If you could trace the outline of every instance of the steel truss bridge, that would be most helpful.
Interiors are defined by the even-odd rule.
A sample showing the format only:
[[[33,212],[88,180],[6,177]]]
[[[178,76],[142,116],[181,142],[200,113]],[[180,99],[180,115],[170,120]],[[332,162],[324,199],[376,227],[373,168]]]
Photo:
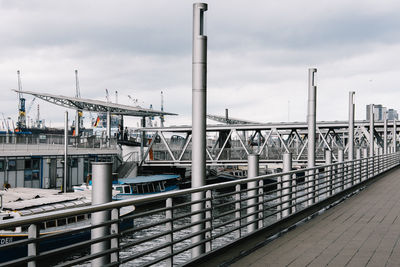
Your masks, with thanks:
[[[297,122],[291,123],[281,122],[279,123],[220,125],[207,125],[207,165],[246,165],[248,154],[258,154],[260,158],[260,164],[281,163],[283,153],[292,153],[294,164],[301,165],[307,164],[308,127],[306,122]],[[148,147],[142,147],[141,160],[140,165],[167,166],[191,166],[191,151],[192,129],[189,125],[163,128],[144,128],[138,129],[148,137],[152,136],[147,141]],[[346,155],[348,151],[349,121],[322,121],[317,123],[316,132],[316,162],[324,162],[324,150],[332,151],[334,160],[338,159],[339,150],[343,150]],[[376,121],[373,130],[375,153],[378,154],[380,149],[387,152],[392,151],[396,144],[398,129],[394,130],[395,121]],[[370,121],[354,121],[354,149],[368,149],[370,142]]]

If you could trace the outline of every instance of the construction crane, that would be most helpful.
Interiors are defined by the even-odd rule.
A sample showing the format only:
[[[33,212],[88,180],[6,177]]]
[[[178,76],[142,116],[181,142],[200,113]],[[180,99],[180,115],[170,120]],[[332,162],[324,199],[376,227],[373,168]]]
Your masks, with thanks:
[[[22,130],[26,128],[26,121],[25,102],[25,97],[24,99],[22,92],[21,94],[22,88],[20,75],[20,71],[18,70],[17,69],[18,85],[18,95],[19,107],[18,105],[19,112],[17,124],[17,129],[18,131]]]

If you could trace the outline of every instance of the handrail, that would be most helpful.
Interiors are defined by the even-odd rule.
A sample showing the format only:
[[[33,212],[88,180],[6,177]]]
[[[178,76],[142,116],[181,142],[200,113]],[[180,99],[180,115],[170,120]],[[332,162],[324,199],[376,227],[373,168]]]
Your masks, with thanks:
[[[110,253],[114,265],[132,260],[137,265],[149,265],[162,261],[171,266],[178,261],[181,265],[183,257],[189,260],[188,256],[176,258],[174,257],[186,253],[194,247],[204,246],[206,253],[221,248],[229,242],[234,242],[254,231],[254,233],[292,214],[311,208],[328,199],[334,199],[347,190],[354,190],[366,181],[387,170],[400,164],[400,152],[323,165],[281,173],[260,176],[171,192],[79,208],[51,212],[12,219],[0,223],[0,230],[26,225],[35,226],[46,221],[61,220],[75,216],[109,210],[113,214],[110,219],[99,225],[88,225],[83,228],[87,231],[99,227],[111,227],[110,233],[99,240],[95,239],[42,253],[38,253],[32,250],[30,256],[20,258],[17,263],[40,261],[48,252],[52,255],[62,251],[66,253],[79,247],[86,246],[99,242],[111,242],[112,246],[98,255],[85,256],[64,264],[76,264]],[[136,209],[134,213],[125,217],[115,217],[116,211],[128,206],[135,207],[155,202],[165,202],[164,206],[142,211]],[[2,249],[16,248],[23,245],[29,247],[48,239],[53,236],[41,237],[30,236],[27,241],[7,244],[0,247],[0,254]],[[131,220],[135,222],[133,226],[121,230],[115,227]],[[201,199],[192,201],[190,195],[202,192],[205,196]],[[205,225],[200,232],[192,232],[192,227],[201,224]],[[156,246],[166,253],[157,252],[157,256],[148,256],[155,251]],[[205,206],[199,209],[190,210],[190,206],[201,204]],[[125,236],[129,238],[121,246],[118,240]],[[195,242],[190,238],[200,235],[204,237]],[[133,253],[118,256],[120,251],[132,251]],[[295,177],[305,179],[305,183],[297,183]],[[197,221],[189,220],[194,215],[201,215]],[[312,185],[307,182],[308,178],[314,178]],[[224,238],[222,244],[216,243],[220,238]],[[290,183],[282,179],[290,176]],[[158,243],[160,238],[164,240],[162,245]],[[264,180],[274,181],[267,185]],[[70,233],[78,233],[77,228]],[[68,235],[68,231],[59,234]],[[179,199],[176,205],[171,204]]]

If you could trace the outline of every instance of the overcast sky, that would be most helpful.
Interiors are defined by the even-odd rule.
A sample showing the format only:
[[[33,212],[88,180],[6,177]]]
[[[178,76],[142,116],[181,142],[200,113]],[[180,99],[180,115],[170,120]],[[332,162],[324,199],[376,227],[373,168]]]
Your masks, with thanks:
[[[356,119],[365,119],[365,105],[371,103],[382,104],[390,108],[400,109],[399,97],[400,71],[400,1],[349,0],[323,1],[220,1],[208,1],[209,7],[206,17],[208,42],[208,113],[224,115],[225,108],[229,108],[231,117],[263,122],[276,121],[305,121],[307,106],[307,72],[310,67],[317,67],[317,120],[348,120],[348,91],[355,90]],[[120,104],[133,104],[127,96],[139,99],[139,104],[147,108],[152,103],[155,109],[160,109],[160,90],[164,91],[165,111],[179,113],[179,117],[167,117],[167,125],[191,124],[191,97],[192,1],[70,1],[22,1],[0,0],[0,83],[2,95],[0,99],[0,111],[16,120],[18,107],[17,96],[11,89],[17,88],[17,70],[21,70],[22,88],[25,90],[75,96],[74,69],[79,70],[81,97],[105,100],[105,88],[110,91],[114,102],[114,91],[118,91]],[[53,126],[62,125],[64,109],[39,100],[41,117]],[[36,104],[27,116],[36,117]],[[26,95],[28,107],[32,97]],[[136,122],[131,120],[129,126],[136,126]]]

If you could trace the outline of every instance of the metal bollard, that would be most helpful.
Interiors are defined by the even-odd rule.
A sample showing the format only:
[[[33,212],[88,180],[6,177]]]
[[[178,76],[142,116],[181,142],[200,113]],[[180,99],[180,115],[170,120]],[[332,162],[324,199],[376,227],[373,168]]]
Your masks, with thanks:
[[[112,201],[112,162],[92,162],[92,205],[104,204]],[[110,220],[111,215],[111,211],[100,211],[92,214],[91,221],[92,226],[98,225]],[[102,227],[93,228],[91,231],[91,240],[109,235],[110,231],[110,226],[100,226]],[[91,254],[94,254],[102,252],[110,248],[110,241],[101,241],[91,245]],[[110,259],[109,254],[92,260],[92,266],[100,266],[105,265],[110,263]]]
[[[28,238],[31,239],[35,239],[39,237],[39,229],[36,224],[31,224],[28,229]],[[38,246],[37,241],[35,241],[33,242],[28,244],[28,256],[37,256],[38,252]],[[33,267],[37,266],[36,261],[30,261],[27,266],[29,267]]]
[[[247,201],[247,214],[251,214],[254,213],[253,215],[247,216],[247,221],[249,224],[248,223],[247,230],[249,234],[257,229],[256,216],[255,211],[256,213],[257,196],[256,198],[257,193],[257,189],[258,182],[256,181],[252,181],[254,182],[248,182],[247,185],[247,190],[248,188],[247,194],[249,199]],[[258,177],[259,173],[259,156],[255,154],[249,154],[248,157],[248,178]]]

